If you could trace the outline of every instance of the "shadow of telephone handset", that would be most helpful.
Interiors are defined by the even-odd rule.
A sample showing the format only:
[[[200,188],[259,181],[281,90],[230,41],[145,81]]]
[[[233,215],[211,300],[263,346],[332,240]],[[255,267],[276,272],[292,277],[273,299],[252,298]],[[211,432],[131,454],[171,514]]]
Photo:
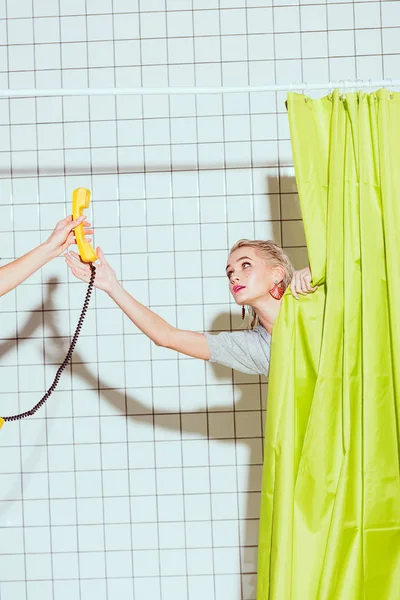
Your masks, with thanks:
[[[5,421],[16,421],[31,416],[43,405],[53,392],[57,386],[62,373],[70,361],[86,315],[94,283],[96,268],[92,263],[98,258],[92,246],[86,241],[83,223],[74,229],[76,241],[81,259],[90,265],[91,271],[91,276],[85,298],[82,311],[73,337],[67,354],[63,362],[57,371],[53,382],[39,402],[30,410],[16,415],[0,417],[0,430]],[[84,209],[89,208],[90,198],[90,190],[83,188],[78,188],[73,191],[72,198],[72,214],[74,220],[81,216]]]

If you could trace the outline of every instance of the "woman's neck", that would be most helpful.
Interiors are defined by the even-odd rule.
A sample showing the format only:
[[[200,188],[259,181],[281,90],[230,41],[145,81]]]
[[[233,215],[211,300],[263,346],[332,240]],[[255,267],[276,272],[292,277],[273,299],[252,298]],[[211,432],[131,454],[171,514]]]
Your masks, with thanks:
[[[257,315],[261,325],[266,329],[269,334],[272,334],[273,326],[278,315],[280,308],[282,300],[277,300],[271,297],[271,298],[261,300],[254,305],[253,308]]]

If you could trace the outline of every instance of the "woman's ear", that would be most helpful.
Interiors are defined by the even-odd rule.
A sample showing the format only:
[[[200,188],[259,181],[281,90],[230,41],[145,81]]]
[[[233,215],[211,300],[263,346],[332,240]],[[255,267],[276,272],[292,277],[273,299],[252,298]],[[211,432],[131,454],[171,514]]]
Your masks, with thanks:
[[[277,266],[274,270],[274,280],[278,280],[280,283],[285,277],[286,273],[284,268],[280,266]]]

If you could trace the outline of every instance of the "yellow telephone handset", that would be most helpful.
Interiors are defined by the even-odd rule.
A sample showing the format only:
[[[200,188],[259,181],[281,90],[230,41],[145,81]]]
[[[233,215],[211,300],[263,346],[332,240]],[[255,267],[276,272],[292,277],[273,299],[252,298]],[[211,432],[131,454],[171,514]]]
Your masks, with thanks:
[[[96,261],[98,257],[90,244],[85,239],[84,226],[82,224],[74,229],[75,236],[78,248],[82,261],[89,263]],[[88,208],[90,201],[90,190],[83,188],[78,188],[73,191],[72,202],[72,214],[74,220],[81,216],[84,208]]]

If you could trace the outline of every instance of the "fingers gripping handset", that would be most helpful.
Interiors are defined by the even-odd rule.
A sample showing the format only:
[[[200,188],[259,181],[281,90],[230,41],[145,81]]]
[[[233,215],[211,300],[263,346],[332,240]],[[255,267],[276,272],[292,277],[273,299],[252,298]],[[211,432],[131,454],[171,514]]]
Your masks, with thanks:
[[[82,222],[74,231],[79,253],[82,260],[87,263],[95,262],[98,258],[93,248],[85,239],[84,227]],[[74,220],[80,217],[85,209],[89,207],[91,191],[85,188],[78,188],[73,191],[72,202],[72,212]]]

